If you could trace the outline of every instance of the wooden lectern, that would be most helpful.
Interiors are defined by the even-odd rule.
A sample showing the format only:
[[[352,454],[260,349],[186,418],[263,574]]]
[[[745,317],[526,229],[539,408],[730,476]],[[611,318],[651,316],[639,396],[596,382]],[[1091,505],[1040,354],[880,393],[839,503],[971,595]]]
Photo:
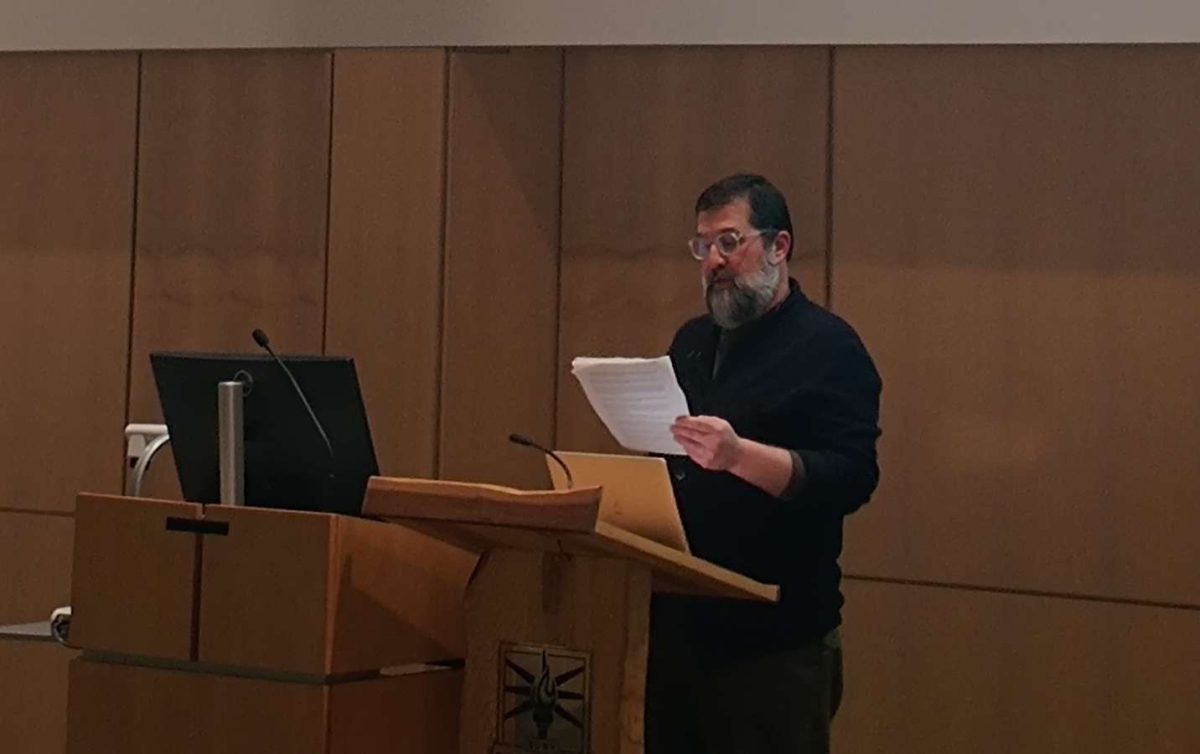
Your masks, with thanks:
[[[363,512],[380,520],[268,509],[214,506],[114,496],[80,495],[77,502],[70,641],[83,651],[71,664],[68,697],[68,754],[115,752],[126,754],[258,754],[269,751],[302,754],[512,754],[641,753],[650,593],[663,591],[757,600],[775,600],[778,591],[601,520],[601,488],[532,492],[487,485],[376,477],[369,485]],[[443,661],[466,657],[466,672]]]
[[[68,699],[68,754],[162,754],[259,754],[266,752],[326,754],[443,754],[456,748],[463,671],[432,663],[465,655],[461,601],[476,559],[473,555],[403,528],[376,521],[325,514],[220,506],[83,494],[77,499],[70,640],[83,651],[70,667]]]
[[[459,736],[461,754],[578,754],[636,754],[643,751],[643,717],[651,592],[660,591],[765,601],[777,600],[778,590],[670,548],[599,519],[601,488],[527,492],[496,486],[408,479],[373,478],[369,483],[363,511],[482,556],[465,592],[466,668]]]

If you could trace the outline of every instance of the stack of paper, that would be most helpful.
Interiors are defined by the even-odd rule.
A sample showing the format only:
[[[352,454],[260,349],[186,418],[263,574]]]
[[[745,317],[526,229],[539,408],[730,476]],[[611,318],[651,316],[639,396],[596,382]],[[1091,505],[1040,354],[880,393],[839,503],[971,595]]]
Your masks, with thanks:
[[[677,381],[669,357],[650,358],[601,358],[579,357],[572,360],[572,372],[580,383],[594,410],[617,441],[626,449],[654,453],[684,455],[684,450],[672,437],[669,428],[676,418],[688,414],[686,399]]]

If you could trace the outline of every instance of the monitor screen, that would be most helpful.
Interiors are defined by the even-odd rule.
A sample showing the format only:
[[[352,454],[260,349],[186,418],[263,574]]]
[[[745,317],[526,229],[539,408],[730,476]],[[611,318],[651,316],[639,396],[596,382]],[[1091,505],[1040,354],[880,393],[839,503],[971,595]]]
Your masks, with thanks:
[[[360,514],[367,479],[379,471],[353,359],[344,357],[281,356],[289,367],[329,438],[332,456],[296,390],[282,368],[267,355],[235,355],[192,353],[151,353],[151,364],[184,498],[197,503],[220,503],[218,447],[218,383],[225,381],[243,381],[244,467],[244,500],[249,506]]]

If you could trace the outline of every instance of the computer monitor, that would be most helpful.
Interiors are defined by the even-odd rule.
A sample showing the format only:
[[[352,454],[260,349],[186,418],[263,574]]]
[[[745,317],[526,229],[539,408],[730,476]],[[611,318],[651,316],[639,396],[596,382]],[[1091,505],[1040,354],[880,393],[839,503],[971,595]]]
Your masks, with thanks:
[[[359,515],[368,478],[379,471],[353,359],[344,357],[306,356],[283,356],[329,438],[333,458],[296,390],[282,368],[267,355],[249,355],[158,352],[149,356],[184,498],[197,503],[220,503],[218,447],[218,383],[236,380],[246,383],[243,394],[244,502],[249,506],[319,511]]]

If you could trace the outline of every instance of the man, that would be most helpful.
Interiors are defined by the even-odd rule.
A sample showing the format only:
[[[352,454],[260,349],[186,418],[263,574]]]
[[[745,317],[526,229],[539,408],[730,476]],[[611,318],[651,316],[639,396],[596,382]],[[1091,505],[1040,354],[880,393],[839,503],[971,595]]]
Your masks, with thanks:
[[[848,323],[809,301],[787,272],[795,238],[785,200],[778,190],[760,175],[734,175],[711,185],[697,199],[697,230],[688,247],[699,262],[708,315],[688,321],[676,334],[669,353],[693,416],[678,418],[671,431],[688,455],[668,459],[675,493],[692,550],[698,556],[782,589],[778,605],[679,597],[657,597],[653,606],[646,725],[647,754],[791,754],[829,751],[829,728],[841,697],[840,568],[843,517],[865,504],[879,481],[876,457],[880,379],[861,341]]]

